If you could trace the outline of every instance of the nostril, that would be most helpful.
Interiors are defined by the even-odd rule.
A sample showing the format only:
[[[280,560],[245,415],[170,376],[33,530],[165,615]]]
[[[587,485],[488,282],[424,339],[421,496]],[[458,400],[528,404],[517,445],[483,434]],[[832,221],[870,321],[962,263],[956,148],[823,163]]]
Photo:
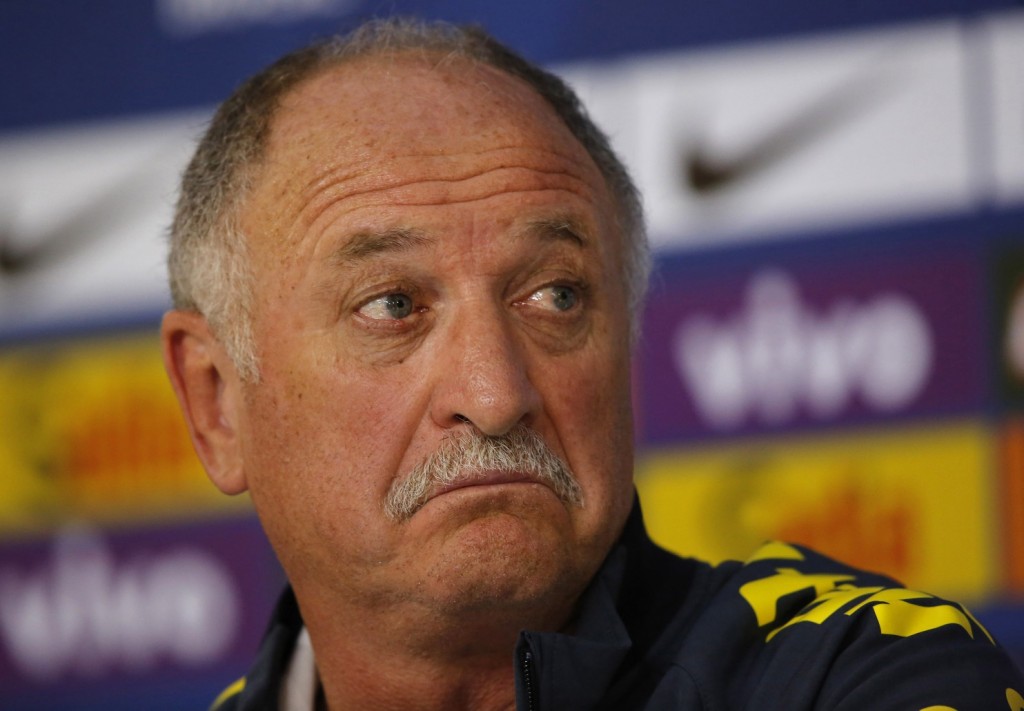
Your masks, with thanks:
[[[454,418],[460,422],[465,423],[469,423],[470,419],[467,417],[459,413],[455,413]]]

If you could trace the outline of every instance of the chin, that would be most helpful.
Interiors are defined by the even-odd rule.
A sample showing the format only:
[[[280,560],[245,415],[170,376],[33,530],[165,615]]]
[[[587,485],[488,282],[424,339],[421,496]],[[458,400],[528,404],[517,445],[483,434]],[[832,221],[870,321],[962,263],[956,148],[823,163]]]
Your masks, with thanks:
[[[575,581],[586,576],[577,569],[572,540],[546,522],[537,522],[512,513],[494,512],[466,523],[451,535],[427,578],[428,593],[445,613],[465,614],[475,612],[525,614],[529,617],[546,618],[555,610],[561,610],[578,595],[582,586]]]

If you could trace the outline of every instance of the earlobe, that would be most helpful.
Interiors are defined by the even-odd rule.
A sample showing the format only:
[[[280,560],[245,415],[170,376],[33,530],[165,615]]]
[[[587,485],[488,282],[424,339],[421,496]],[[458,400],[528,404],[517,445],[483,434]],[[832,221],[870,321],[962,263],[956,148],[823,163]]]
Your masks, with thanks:
[[[164,315],[161,330],[162,349],[164,364],[184,415],[195,449],[211,480],[224,494],[237,494],[247,490],[238,431],[239,405],[242,401],[240,389],[241,384],[232,362],[202,315],[195,312],[173,310]]]

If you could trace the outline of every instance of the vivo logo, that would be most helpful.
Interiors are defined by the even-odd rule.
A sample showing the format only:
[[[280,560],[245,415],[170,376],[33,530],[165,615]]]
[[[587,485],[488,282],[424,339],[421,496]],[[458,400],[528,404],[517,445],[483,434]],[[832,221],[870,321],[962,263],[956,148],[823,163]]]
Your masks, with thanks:
[[[756,275],[749,284],[743,306],[734,316],[718,321],[706,315],[691,316],[679,326],[672,341],[673,360],[701,418],[714,429],[729,430],[752,422],[773,425],[781,425],[804,413],[817,421],[837,417],[855,397],[876,412],[892,412],[909,405],[924,389],[933,365],[933,340],[927,320],[912,300],[886,292],[863,302],[842,298],[821,311],[803,302],[795,281],[780,271],[765,271]]]
[[[116,562],[102,539],[89,532],[67,532],[56,539],[51,560],[36,572],[22,572],[9,567],[0,570],[0,634],[13,664],[29,678],[41,683],[68,674],[99,676],[113,669],[143,671],[165,662],[202,666],[224,653],[234,638],[239,624],[239,600],[229,575],[216,559],[199,550],[182,548]]]

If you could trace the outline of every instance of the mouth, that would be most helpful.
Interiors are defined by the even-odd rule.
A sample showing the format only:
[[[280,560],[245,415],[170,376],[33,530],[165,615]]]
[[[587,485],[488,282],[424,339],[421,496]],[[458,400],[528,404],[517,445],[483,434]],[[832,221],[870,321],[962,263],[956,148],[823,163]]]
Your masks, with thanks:
[[[520,471],[485,470],[468,473],[464,476],[459,476],[453,481],[441,485],[429,494],[429,500],[457,490],[475,487],[522,483],[539,483],[537,478]]]

